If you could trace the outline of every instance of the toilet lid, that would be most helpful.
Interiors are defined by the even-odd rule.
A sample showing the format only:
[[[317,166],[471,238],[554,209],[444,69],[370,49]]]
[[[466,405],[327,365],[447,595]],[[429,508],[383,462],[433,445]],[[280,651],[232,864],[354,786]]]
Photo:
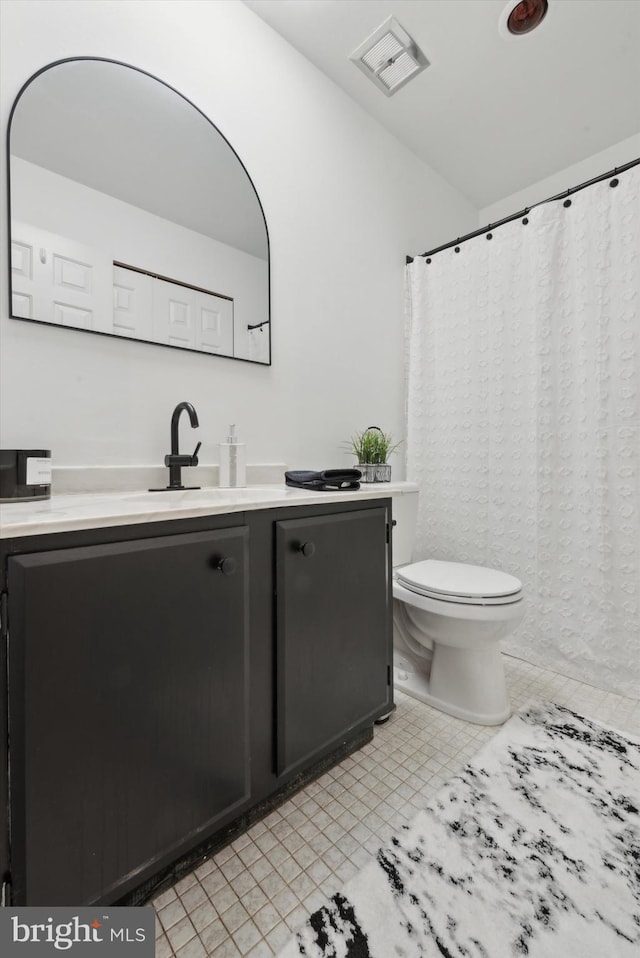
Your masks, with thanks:
[[[512,602],[518,598],[523,583],[512,575],[493,569],[461,563],[436,560],[424,560],[399,569],[396,577],[400,584],[417,593],[450,601],[475,601],[490,600],[492,604]]]

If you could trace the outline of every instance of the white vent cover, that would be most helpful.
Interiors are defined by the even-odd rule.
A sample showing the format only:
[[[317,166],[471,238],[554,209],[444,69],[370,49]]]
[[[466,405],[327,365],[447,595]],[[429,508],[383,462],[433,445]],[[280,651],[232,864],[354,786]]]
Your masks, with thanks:
[[[376,86],[384,92],[386,96],[391,96],[415,76],[429,66],[429,61],[412,39],[394,18],[390,17],[363,43],[350,55],[350,60],[369,77]]]

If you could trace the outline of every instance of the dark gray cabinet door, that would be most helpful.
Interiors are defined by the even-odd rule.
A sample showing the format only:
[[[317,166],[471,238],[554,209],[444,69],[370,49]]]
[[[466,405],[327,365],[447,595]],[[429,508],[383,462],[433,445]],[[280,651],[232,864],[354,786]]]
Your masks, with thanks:
[[[15,904],[44,905],[113,902],[232,817],[249,800],[247,527],[232,528],[12,556],[8,562],[10,650],[10,735],[12,864]]]
[[[276,763],[279,776],[292,771],[339,741],[342,735],[359,724],[373,720],[392,707],[390,672],[392,650],[386,508],[380,507],[278,522],[276,527],[277,581],[276,626],[277,660],[276,696],[277,700]]]

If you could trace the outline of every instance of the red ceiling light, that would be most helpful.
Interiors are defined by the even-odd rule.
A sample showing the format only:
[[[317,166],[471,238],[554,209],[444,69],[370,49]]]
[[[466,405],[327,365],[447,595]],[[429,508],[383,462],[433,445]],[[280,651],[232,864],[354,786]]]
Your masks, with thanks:
[[[508,32],[515,36],[521,36],[529,33],[537,27],[543,20],[548,10],[548,0],[520,0],[510,11],[506,19],[506,27]]]

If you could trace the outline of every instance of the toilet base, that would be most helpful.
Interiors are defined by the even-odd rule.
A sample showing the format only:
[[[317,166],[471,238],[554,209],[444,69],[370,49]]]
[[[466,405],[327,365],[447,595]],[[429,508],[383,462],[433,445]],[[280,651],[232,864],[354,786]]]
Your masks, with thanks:
[[[471,723],[488,726],[502,725],[510,716],[511,711],[500,653],[497,649],[483,650],[477,653],[435,645],[432,660],[423,667],[412,655],[407,655],[404,651],[394,650],[394,687],[419,700],[457,718]]]

